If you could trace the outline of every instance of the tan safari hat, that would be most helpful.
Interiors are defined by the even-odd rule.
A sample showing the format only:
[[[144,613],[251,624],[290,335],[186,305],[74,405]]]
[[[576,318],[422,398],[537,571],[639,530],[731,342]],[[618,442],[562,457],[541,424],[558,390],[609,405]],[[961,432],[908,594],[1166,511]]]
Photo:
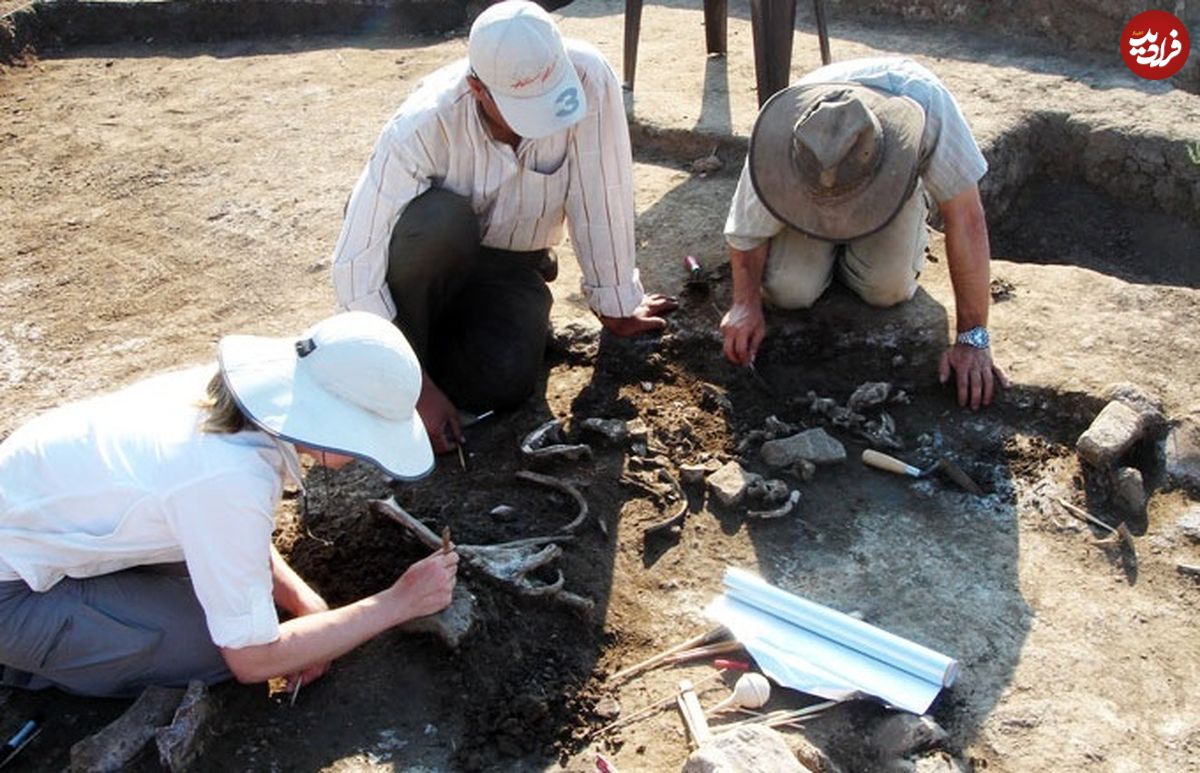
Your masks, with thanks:
[[[749,152],[750,177],[758,197],[773,215],[788,225],[808,235],[825,241],[844,242],[876,232],[891,220],[915,188],[925,115],[916,101],[852,83],[821,83],[792,86],[773,95],[761,109],[752,133]]]

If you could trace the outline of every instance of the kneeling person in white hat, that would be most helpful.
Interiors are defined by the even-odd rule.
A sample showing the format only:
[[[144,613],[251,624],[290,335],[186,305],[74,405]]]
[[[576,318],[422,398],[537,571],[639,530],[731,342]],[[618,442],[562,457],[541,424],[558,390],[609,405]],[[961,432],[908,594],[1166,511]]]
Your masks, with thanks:
[[[675,299],[644,293],[635,263],[632,155],[621,90],[612,68],[595,48],[578,40],[562,40],[552,18],[534,2],[507,0],[488,7],[472,25],[466,59],[448,65],[425,77],[383,130],[349,200],[342,230],[332,257],[332,277],[340,308],[369,311],[396,322],[412,342],[426,373],[419,409],[436,451],[447,451],[462,439],[457,408],[475,412],[513,407],[531,396],[541,375],[552,298],[546,283],[554,279],[558,267],[548,250],[561,240],[564,222],[569,228],[582,276],[582,296],[607,329],[619,336],[661,330]]]
[[[932,72],[908,59],[882,58],[845,61],[817,69],[767,101],[756,120],[747,157],[725,226],[733,277],[733,304],[721,322],[726,357],[739,366],[752,363],[766,332],[763,302],[782,309],[808,308],[826,291],[835,271],[844,283],[871,305],[890,306],[910,299],[916,291],[927,244],[925,192],[936,202],[945,225],[947,257],[955,296],[957,339],[940,361],[939,376],[943,383],[955,377],[959,403],[974,408],[991,403],[996,384],[1007,385],[1006,377],[992,359],[987,324],[990,299],[990,246],[977,183],[988,168],[952,95]]]
[[[419,363],[399,329],[376,316],[355,311],[325,319],[297,338],[227,336],[218,343],[219,364],[158,375],[113,393],[55,408],[20,427],[0,443],[0,654],[0,683],[30,689],[53,687],[88,696],[132,696],[151,685],[184,686],[191,680],[259,682],[282,675],[306,683],[323,675],[332,660],[388,628],[447,607],[456,580],[457,553],[441,551],[412,565],[389,589],[334,610],[291,569],[272,545],[273,514],[287,480],[300,484],[299,454],[336,470],[358,457],[403,480],[424,476],[434,465],[426,433],[414,410],[421,383]],[[277,606],[292,617],[280,624]]]

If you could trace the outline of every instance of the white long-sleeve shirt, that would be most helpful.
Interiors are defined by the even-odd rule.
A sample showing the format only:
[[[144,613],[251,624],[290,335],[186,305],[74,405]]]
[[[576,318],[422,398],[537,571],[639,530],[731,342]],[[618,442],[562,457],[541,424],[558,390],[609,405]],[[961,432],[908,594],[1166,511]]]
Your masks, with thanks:
[[[632,163],[630,140],[619,83],[610,66],[595,48],[579,41],[563,41],[586,94],[588,110],[585,118],[567,130],[541,139],[523,139],[515,149],[490,137],[466,80],[468,62],[464,60],[445,66],[425,78],[384,128],[350,198],[342,230],[332,256],[332,274],[339,309],[368,311],[392,320],[396,308],[386,282],[389,242],[393,227],[410,201],[435,186],[468,198],[479,219],[483,246],[514,251],[530,251],[552,247],[560,241],[565,218],[581,268],[583,293],[591,309],[604,316],[628,317],[644,298],[635,262]]]
[[[254,429],[227,435],[201,431],[204,412],[197,404],[217,367],[211,365],[159,375],[109,394],[58,407],[20,427],[0,443],[0,581],[23,580],[33,591],[44,592],[66,577],[87,578],[144,565],[184,561],[215,645],[236,648],[268,643],[279,637],[270,552],[275,510],[286,479],[299,480],[299,464],[294,447]]]

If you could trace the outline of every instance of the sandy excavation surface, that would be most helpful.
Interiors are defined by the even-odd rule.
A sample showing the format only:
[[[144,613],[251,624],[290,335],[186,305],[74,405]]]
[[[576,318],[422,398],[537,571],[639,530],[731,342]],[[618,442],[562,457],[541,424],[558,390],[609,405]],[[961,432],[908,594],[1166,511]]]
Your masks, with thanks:
[[[682,722],[670,709],[601,740],[591,737],[611,696],[627,713],[711,672],[709,664],[662,670],[612,688],[604,677],[710,626],[702,614],[728,565],[753,569],[774,583],[958,658],[963,672],[930,711],[948,736],[920,762],[922,771],[1200,770],[1200,646],[1196,643],[1200,586],[1176,565],[1200,563],[1200,548],[1184,527],[1198,503],[1165,477],[1156,448],[1168,426],[1200,411],[1195,362],[1200,361],[1200,233],[1177,205],[1200,186],[1177,149],[1200,124],[1200,96],[1136,82],[1115,58],[1061,52],[957,29],[834,19],[834,58],[904,52],[936,70],[954,90],[991,160],[995,353],[1015,383],[989,411],[962,412],[934,374],[955,314],[941,239],[935,234],[921,292],[903,308],[872,312],[836,286],[811,313],[774,315],[756,380],[721,359],[717,326],[730,292],[720,233],[755,110],[748,6],[730,3],[730,56],[706,59],[698,3],[646,6],[633,114],[639,260],[648,289],[681,294],[682,306],[664,337],[623,342],[603,335],[580,301],[570,245],[562,246],[546,389],[526,406],[471,429],[468,470],[446,457],[430,479],[394,491],[409,512],[467,544],[551,533],[574,514],[574,502],[518,479],[520,438],[551,416],[565,420],[573,438],[583,418],[640,419],[649,428],[646,448],[596,443],[593,459],[543,469],[578,485],[594,516],[558,559],[569,589],[597,603],[590,621],[554,604],[517,598],[475,576],[463,580],[479,598],[481,622],[456,653],[427,636],[389,633],[338,661],[326,679],[305,688],[296,706],[258,686],[221,686],[201,768],[236,770],[593,770],[597,751],[625,770],[678,770],[688,753]],[[381,126],[420,76],[466,52],[462,35],[432,39],[331,37],[164,45],[151,42],[73,48],[0,72],[0,437],[37,412],[181,364],[206,360],[226,332],[291,333],[333,311],[327,264],[343,203]],[[308,518],[301,523],[294,495],[282,502],[277,543],[332,604],[383,588],[424,551],[398,527],[368,511],[366,500],[393,493],[380,477],[356,466],[326,477],[315,473]],[[676,508],[657,472],[711,458],[766,472],[754,434],[772,416],[795,426],[824,426],[847,445],[848,461],[819,469],[811,482],[779,474],[803,495],[793,516],[765,523],[714,502],[699,485],[685,485],[690,514],[678,536],[643,538],[643,530]],[[1075,457],[1074,444],[1119,383],[1133,383],[1157,402],[1166,422],[1134,451],[1151,493],[1145,517],[1133,519],[1137,566],[1053,503],[1062,496],[1116,523],[1116,509]],[[866,381],[887,381],[910,399],[886,406],[910,461],[953,455],[986,490],[976,498],[932,480],[915,483],[864,468],[857,459],[868,442],[810,412],[808,392],[841,402]],[[0,691],[0,736],[37,710],[53,718],[18,770],[62,770],[72,744],[118,715],[128,703]],[[870,702],[852,702],[786,735],[819,746],[843,771],[911,770],[915,764],[884,748],[878,730],[891,713]],[[1065,148],[1113,132],[1142,149],[1143,164],[1052,178],[1030,173],[1022,148],[1045,154],[1057,131]],[[596,43],[620,70],[622,4],[607,0],[562,8],[563,30]],[[1112,197],[1122,174],[1172,177],[1138,204]],[[819,63],[815,38],[802,12],[792,70],[797,76]],[[682,256],[697,255],[710,279],[704,287],[685,289]],[[690,164],[715,148],[725,168],[701,176]],[[727,694],[730,680],[710,683],[700,698],[707,706]],[[774,705],[803,706],[811,697],[779,694]],[[516,510],[507,519],[488,515],[500,503]]]

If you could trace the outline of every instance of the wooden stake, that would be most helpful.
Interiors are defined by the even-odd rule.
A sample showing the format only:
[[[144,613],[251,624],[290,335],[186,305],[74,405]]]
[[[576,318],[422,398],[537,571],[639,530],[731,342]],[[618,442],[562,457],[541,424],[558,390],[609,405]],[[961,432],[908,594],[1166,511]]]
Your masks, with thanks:
[[[721,639],[728,635],[728,631],[722,625],[718,627],[673,646],[664,651],[620,671],[608,678],[608,682],[614,682],[635,675],[658,665],[672,655],[695,647],[712,643]]]
[[[699,746],[711,739],[711,735],[704,712],[694,691],[692,681],[685,679],[679,682],[679,695],[677,701],[687,729],[695,745]]]

